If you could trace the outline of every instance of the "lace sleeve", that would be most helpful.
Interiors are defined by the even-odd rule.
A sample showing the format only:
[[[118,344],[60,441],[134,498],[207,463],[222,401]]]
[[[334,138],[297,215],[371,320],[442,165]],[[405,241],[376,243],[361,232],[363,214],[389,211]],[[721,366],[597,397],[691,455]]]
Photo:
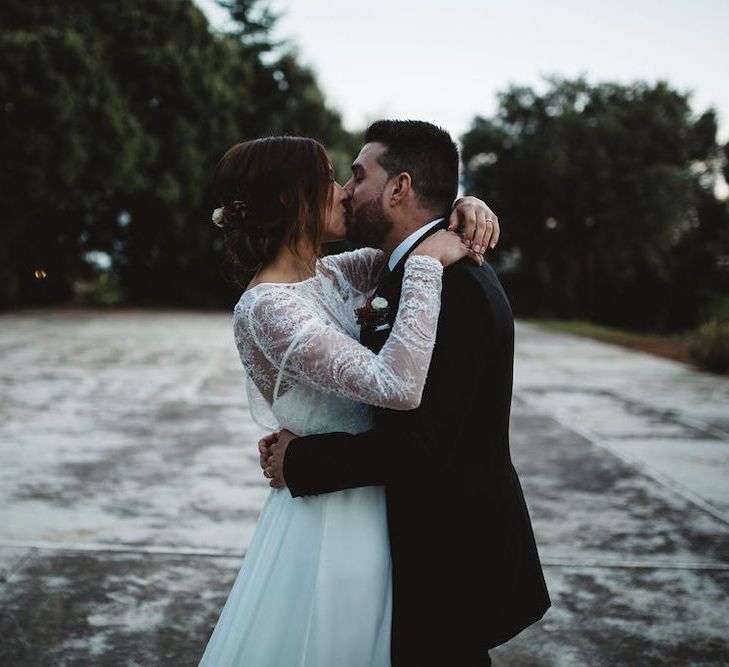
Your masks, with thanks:
[[[391,334],[380,352],[376,354],[329,323],[323,314],[293,290],[266,290],[250,296],[236,319],[236,340],[248,342],[256,353],[241,355],[254,365],[258,356],[263,355],[262,362],[284,371],[287,379],[308,384],[343,397],[381,407],[402,410],[414,409],[420,402],[434,345],[440,306],[442,267],[438,260],[425,256],[412,256],[406,261],[399,309]],[[269,391],[269,401],[274,393]]]
[[[386,254],[382,251],[371,248],[363,248],[356,250],[327,256],[321,259],[326,267],[341,274],[345,284],[350,286],[355,290],[363,293],[372,291],[377,286],[381,274],[386,262]]]

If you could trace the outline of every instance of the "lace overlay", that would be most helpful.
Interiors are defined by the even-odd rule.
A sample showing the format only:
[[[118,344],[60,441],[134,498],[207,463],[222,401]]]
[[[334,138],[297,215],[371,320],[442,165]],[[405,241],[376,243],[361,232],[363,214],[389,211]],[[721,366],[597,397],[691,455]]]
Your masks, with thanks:
[[[390,632],[392,617],[392,583],[385,492],[382,486],[368,486],[297,499],[285,489],[272,489],[262,510],[242,566],[202,657],[199,667],[259,667],[343,665],[350,667],[390,667]],[[260,283],[244,293],[233,311],[236,343],[247,374],[251,412],[258,421],[271,428],[284,427],[300,435],[338,431],[356,433],[372,427],[372,404],[396,408],[414,407],[420,400],[433,348],[439,311],[442,268],[435,259],[418,256],[407,259],[399,311],[389,338],[378,356],[360,344],[354,309],[361,306],[378,281],[386,260],[382,253],[367,249],[321,259],[314,278],[294,284]],[[286,629],[285,642],[280,637],[281,627]]]
[[[327,412],[338,415],[337,430],[342,430],[345,404],[361,412],[364,404],[403,410],[414,409],[420,402],[434,344],[440,305],[442,266],[438,260],[425,256],[410,256],[405,265],[399,310],[389,338],[378,355],[360,344],[354,309],[362,305],[376,285],[385,263],[385,253],[368,248],[320,259],[315,277],[296,283],[261,283],[243,293],[234,310],[234,326],[236,345],[248,376],[249,404],[254,419],[266,428],[286,427],[301,435],[325,430],[329,420],[323,418]],[[353,432],[362,428],[362,414],[353,415]],[[297,387],[297,398],[283,399]],[[305,403],[308,410],[292,410],[292,402],[299,408]],[[287,423],[294,412],[298,415],[294,423]]]

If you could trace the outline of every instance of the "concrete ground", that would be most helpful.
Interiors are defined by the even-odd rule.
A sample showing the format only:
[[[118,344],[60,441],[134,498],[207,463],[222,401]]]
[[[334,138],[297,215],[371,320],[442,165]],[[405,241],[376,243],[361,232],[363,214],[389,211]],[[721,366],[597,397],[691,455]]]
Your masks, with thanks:
[[[173,312],[30,311],[0,316],[0,665],[196,665],[238,570],[268,488],[259,473],[255,443],[261,431],[248,419],[241,366],[234,349],[229,315]],[[512,666],[729,665],[729,379],[699,373],[679,364],[523,324],[518,326],[512,450],[530,508],[554,606],[542,621],[493,652],[495,664]]]

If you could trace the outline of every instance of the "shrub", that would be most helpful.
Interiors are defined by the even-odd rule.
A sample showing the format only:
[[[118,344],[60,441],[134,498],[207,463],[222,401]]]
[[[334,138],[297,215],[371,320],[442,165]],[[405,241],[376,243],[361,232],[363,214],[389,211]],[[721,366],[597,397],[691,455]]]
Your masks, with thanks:
[[[689,353],[693,361],[701,368],[716,373],[729,373],[729,322],[712,321],[700,327],[692,339],[689,346]]]

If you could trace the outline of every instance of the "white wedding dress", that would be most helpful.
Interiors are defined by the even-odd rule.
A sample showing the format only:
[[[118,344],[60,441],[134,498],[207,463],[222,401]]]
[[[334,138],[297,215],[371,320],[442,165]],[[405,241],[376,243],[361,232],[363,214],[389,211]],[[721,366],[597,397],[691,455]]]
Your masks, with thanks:
[[[201,667],[384,667],[390,666],[391,571],[384,488],[365,487],[294,499],[287,489],[272,489],[260,516],[246,556],[202,657]],[[286,428],[300,436],[335,431],[360,432],[372,427],[371,405],[410,410],[419,404],[434,343],[440,304],[442,268],[437,259],[411,255],[405,266],[399,311],[387,343],[377,355],[360,344],[354,309],[363,305],[368,292],[374,288],[386,261],[383,252],[364,249],[320,259],[314,277],[294,284],[260,283],[244,292],[234,310],[235,340],[248,377],[249,406],[255,420],[269,429]]]

